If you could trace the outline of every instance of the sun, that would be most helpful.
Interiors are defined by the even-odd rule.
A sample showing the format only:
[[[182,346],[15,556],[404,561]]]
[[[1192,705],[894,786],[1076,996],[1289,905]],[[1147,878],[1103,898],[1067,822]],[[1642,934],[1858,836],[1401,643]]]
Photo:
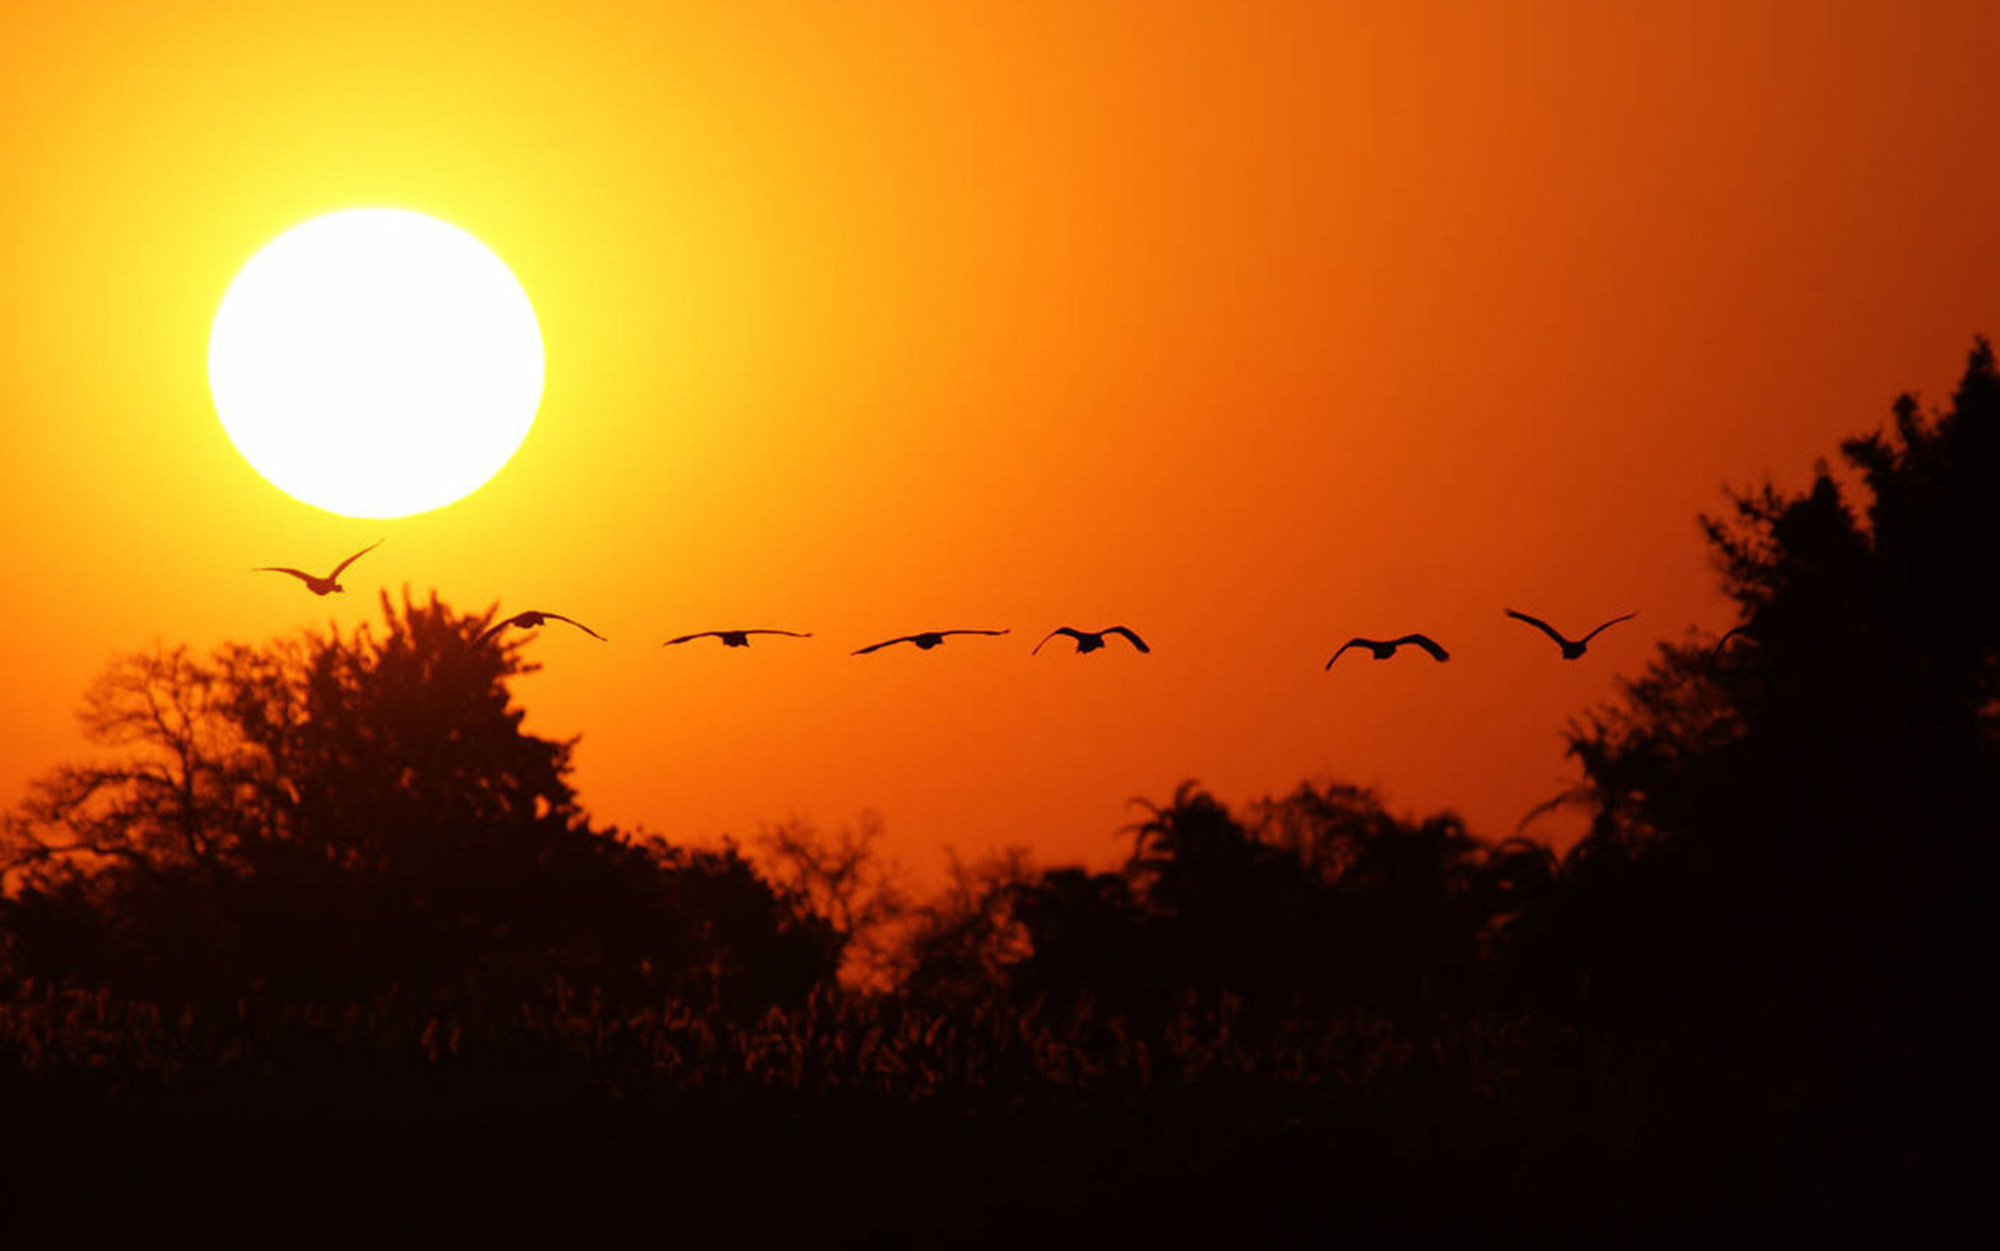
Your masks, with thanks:
[[[538,324],[527,294],[501,259],[472,235],[432,217],[406,210],[371,208],[332,213],[301,223],[257,251],[234,279],[215,314],[209,345],[209,380],[218,415],[234,446],[265,479],[300,501],[346,516],[385,518],[432,510],[462,498],[488,481],[514,454],[534,421],[544,382],[544,356]]]

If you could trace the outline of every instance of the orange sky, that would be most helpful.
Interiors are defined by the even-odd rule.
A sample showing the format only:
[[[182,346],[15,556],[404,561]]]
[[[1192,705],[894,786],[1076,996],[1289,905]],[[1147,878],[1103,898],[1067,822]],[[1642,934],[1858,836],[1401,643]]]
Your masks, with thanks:
[[[554,631],[530,646],[545,670],[516,684],[534,732],[581,736],[577,781],[594,816],[695,840],[797,815],[834,827],[874,807],[911,868],[1021,842],[1043,859],[1111,863],[1133,794],[1163,799],[1190,775],[1237,802],[1320,776],[1378,786],[1397,810],[1454,807],[1493,837],[1570,778],[1561,729],[1643,665],[1655,640],[1725,624],[1695,519],[1766,473],[1795,488],[1840,438],[1881,424],[1897,391],[1946,396],[1974,333],[2000,334],[1999,10],[1988,4],[1364,4],[273,4],[0,6],[0,509],[10,550],[0,569],[0,804],[47,766],[83,752],[72,710],[107,661],[160,640],[209,646],[375,617],[377,586],[435,588],[454,606],[566,611],[613,641]],[[538,307],[549,358],[542,416],[510,467],[468,500],[410,520],[352,521],[289,500],[239,459],[212,413],[204,365],[209,319],[238,266],[301,219],[358,204],[418,208],[474,232],[509,262]],[[1352,633],[1435,633],[1455,659],[1321,664]],[[1512,605],[1576,628],[1637,608],[1575,665],[1500,612]],[[1027,652],[1052,626],[1136,626],[1156,654]],[[659,649],[671,634],[757,624],[816,631],[812,643]],[[251,565],[323,566],[383,535],[335,602]],[[1012,626],[1012,636],[848,658],[855,645],[950,626]]]

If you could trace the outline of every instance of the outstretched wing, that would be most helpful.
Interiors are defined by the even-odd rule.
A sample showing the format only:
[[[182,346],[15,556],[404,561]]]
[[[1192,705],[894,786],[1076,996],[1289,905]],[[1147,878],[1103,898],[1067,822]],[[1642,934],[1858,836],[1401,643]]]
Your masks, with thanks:
[[[1614,618],[1601,624],[1584,636],[1580,642],[1586,644],[1598,634],[1611,626],[1630,619],[1637,615],[1635,611]]]
[[[257,567],[251,571],[268,571],[285,573],[295,577],[309,584],[314,580],[314,575],[310,575],[296,568],[284,567]]]
[[[1136,633],[1127,627],[1121,625],[1107,628],[1103,633],[1108,634],[1117,634],[1123,636],[1141,653],[1150,653],[1151,649]]]
[[[912,635],[890,639],[855,650],[851,655],[860,655],[870,653],[897,643],[908,642],[914,642],[918,636]]]
[[[1446,662],[1449,658],[1449,654],[1443,647],[1425,635],[1417,633],[1404,636],[1396,640],[1397,645],[1413,644],[1428,652],[1437,662]]]
[[[515,623],[516,618],[510,616],[495,623],[479,635],[475,642],[475,646],[482,645],[491,639],[509,626]]]
[[[565,622],[580,629],[601,641],[609,641],[581,623],[560,614],[552,612],[543,612],[541,616]]]
[[[1323,668],[1323,671],[1331,668],[1332,664],[1347,650],[1356,646],[1371,646],[1371,641],[1359,637],[1355,637],[1344,644],[1336,651]]]
[[[1074,639],[1080,644],[1083,638],[1082,633],[1071,627],[1059,627],[1046,636],[1031,652],[1031,656],[1037,654],[1046,643],[1058,635],[1065,635]]]
[[[1009,629],[992,630],[988,629],[955,629],[951,630],[936,631],[941,636],[945,635],[964,634],[987,635],[1003,635],[1009,633]]]
[[[1504,610],[1506,615],[1529,624],[1541,630],[1560,645],[1567,646],[1571,642],[1554,628],[1547,623],[1533,616],[1509,608]]]
[[[1719,658],[1724,648],[1732,638],[1739,636],[1749,637],[1749,625],[1738,625],[1727,631],[1718,641],[1711,653],[1711,660]]]
[[[375,543],[371,544],[352,555],[337,565],[329,576],[330,579],[337,580],[343,571],[362,556],[380,546],[384,540],[378,539]]]
[[[697,633],[689,634],[668,640],[661,646],[670,646],[680,644],[704,637],[721,635],[722,631],[705,631]]]
[[[798,632],[775,629],[749,629],[739,632],[743,634],[759,634],[778,635],[801,638],[812,638],[811,632]]]

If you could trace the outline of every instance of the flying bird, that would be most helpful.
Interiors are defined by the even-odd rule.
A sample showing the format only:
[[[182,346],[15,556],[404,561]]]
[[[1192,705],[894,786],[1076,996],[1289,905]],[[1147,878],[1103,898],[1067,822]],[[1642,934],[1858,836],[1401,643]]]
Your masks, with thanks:
[[[811,638],[810,632],[804,633],[771,629],[749,629],[745,630],[715,630],[685,635],[667,641],[661,646],[671,646],[710,636],[718,637],[725,647],[737,648],[748,646],[748,636],[754,634],[769,634],[800,638]]]
[[[858,649],[850,654],[857,655],[866,654],[897,643],[908,642],[923,650],[929,650],[940,645],[946,636],[956,634],[999,635],[1007,634],[1009,630],[960,629],[926,632],[887,640]]]
[[[344,588],[337,580],[345,569],[361,557],[380,545],[384,540],[379,540],[365,547],[341,562],[326,577],[319,577],[295,568],[285,567],[257,567],[251,571],[268,571],[285,573],[300,579],[313,594],[322,597],[330,593],[344,593]]]
[[[543,626],[549,620],[563,621],[602,641],[609,641],[581,623],[557,613],[534,610],[526,610],[494,624],[480,635],[477,642],[483,644],[508,626],[531,628]]]
[[[1114,626],[1092,633],[1065,626],[1057,628],[1042,640],[1031,652],[1031,656],[1038,653],[1047,642],[1059,635],[1066,635],[1076,640],[1076,653],[1085,654],[1105,647],[1105,635],[1114,634],[1124,636],[1140,653],[1150,653],[1150,647],[1134,632],[1125,626]]]
[[[1719,659],[1722,652],[1731,639],[1740,636],[1755,640],[1748,625],[1738,625],[1727,631],[1717,642],[1710,655],[1711,660]]]
[[[1405,644],[1414,644],[1430,654],[1437,662],[1446,662],[1450,656],[1443,647],[1425,635],[1416,632],[1393,640],[1381,641],[1357,637],[1351,639],[1335,652],[1323,668],[1330,669],[1335,660],[1349,648],[1360,647],[1368,649],[1377,661],[1389,659],[1399,647]]]
[[[1536,627],[1551,637],[1560,646],[1562,658],[1566,660],[1574,660],[1583,656],[1590,641],[1599,633],[1613,625],[1636,616],[1636,612],[1628,613],[1614,618],[1599,625],[1579,640],[1570,640],[1544,621],[1509,608],[1504,611],[1506,615]]]

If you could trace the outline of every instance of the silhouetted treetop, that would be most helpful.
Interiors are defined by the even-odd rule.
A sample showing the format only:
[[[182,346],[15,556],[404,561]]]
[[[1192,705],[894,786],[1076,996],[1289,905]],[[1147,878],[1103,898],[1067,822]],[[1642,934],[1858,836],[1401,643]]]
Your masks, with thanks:
[[[396,986],[430,992],[521,995],[558,978],[620,996],[673,995],[747,1004],[801,996],[833,975],[842,937],[767,882],[733,849],[695,852],[592,827],[569,782],[572,744],[525,733],[505,679],[528,671],[513,640],[481,643],[491,618],[459,615],[437,600],[413,602],[382,597],[383,623],[279,640],[261,648],[229,644],[203,662],[181,647],[121,659],[98,680],[84,701],[85,728],[112,760],[58,769],[39,781],[5,828],[4,856],[20,888],[0,906],[17,962],[31,975],[163,995],[230,995],[256,983],[309,997],[343,997]]]
[[[1788,496],[1769,486],[1734,496],[1731,517],[1703,519],[1726,593],[1738,603],[1747,639],[1718,652],[1694,643],[1667,646],[1645,676],[1627,686],[1623,705],[1602,710],[1570,736],[1612,837],[1716,824],[1688,809],[1697,796],[1723,787],[1739,801],[1752,778],[1794,805],[1824,795],[1830,813],[1853,813],[1852,803],[1902,805],[1917,777],[1962,789],[1974,773],[1991,768],[2000,648],[2000,617],[1986,608],[1986,572],[2000,540],[2000,388],[1991,347],[1979,340],[1950,408],[1926,421],[1908,394],[1895,403],[1893,429],[1846,441],[1842,454],[1861,474],[1871,499],[1859,516],[1824,464],[1804,492]],[[1894,800],[1883,779],[1902,779]]]
[[[505,678],[533,671],[515,646],[477,646],[481,620],[457,616],[436,600],[395,611],[384,594],[382,634],[363,624],[350,636],[313,637],[259,653],[237,648],[238,718],[248,736],[267,752],[277,784],[298,801],[295,811],[323,828],[300,832],[308,838],[350,840],[403,823],[448,828],[549,818],[567,822],[580,816],[567,778],[573,741],[551,741],[519,730],[525,712],[512,704]]]
[[[1836,1090],[1860,1079],[1901,1116],[1931,1098],[1911,1090],[1964,1060],[1951,1041],[1965,1029],[1983,848],[2000,824],[2000,724],[1995,717],[2000,625],[1987,584],[2000,537],[2000,383],[1989,343],[1977,340],[1950,406],[1926,418],[1911,395],[1895,401],[1891,428],[1844,442],[1841,455],[1859,474],[1866,502],[1856,507],[1824,463],[1797,495],[1767,487],[1736,495],[1728,518],[1703,518],[1725,593],[1739,605],[1741,637],[1721,649],[1699,639],[1668,645],[1621,699],[1570,730],[1594,827],[1564,862],[1557,906],[1537,922],[1534,993],[1632,1029],[1690,1031],[1719,1055],[1758,1041],[1786,1082]]]

